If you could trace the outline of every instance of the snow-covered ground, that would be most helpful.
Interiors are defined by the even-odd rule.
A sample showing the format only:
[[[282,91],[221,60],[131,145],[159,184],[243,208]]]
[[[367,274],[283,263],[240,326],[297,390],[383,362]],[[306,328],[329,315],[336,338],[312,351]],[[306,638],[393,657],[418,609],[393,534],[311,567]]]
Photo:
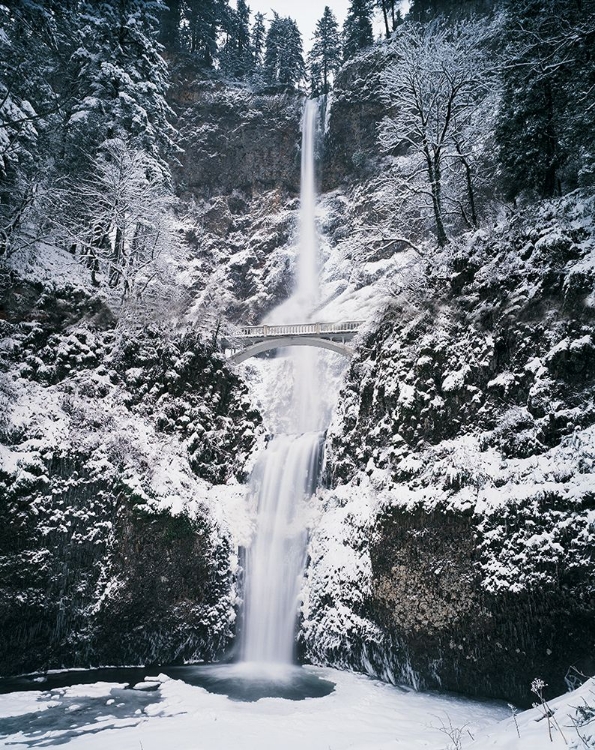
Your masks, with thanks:
[[[454,696],[418,693],[347,672],[305,666],[310,677],[333,681],[336,689],[324,697],[293,701],[280,698],[264,698],[254,702],[238,702],[164,675],[149,676],[132,690],[122,683],[102,682],[44,691],[16,692],[0,696],[0,747],[22,750],[38,747],[67,746],[82,750],[129,750],[136,747],[145,750],[227,750],[235,746],[248,750],[412,750],[450,750],[462,747],[471,750],[557,750],[595,747],[594,709],[595,679],[588,680],[582,687],[548,703],[550,728],[542,706],[514,715],[505,704],[474,701]]]
[[[565,747],[574,750],[595,748],[595,679],[591,678],[577,689],[542,705],[537,699],[534,708],[481,730],[470,747],[479,750],[488,750],[493,748],[499,750],[560,750]]]
[[[509,709],[500,704],[476,702],[456,697],[424,694],[398,688],[358,675],[329,669],[306,667],[311,673],[335,683],[335,691],[324,697],[294,701],[268,697],[252,703],[234,701],[180,681],[159,676],[160,686],[156,691],[125,690],[123,684],[101,682],[42,692],[21,692],[0,696],[0,746],[19,750],[56,745],[69,746],[82,750],[126,750],[141,748],[145,750],[198,750],[226,750],[235,747],[251,750],[339,750],[346,748],[373,750],[432,748],[443,750],[451,742],[444,732],[445,727],[464,728],[468,739],[510,715]]]

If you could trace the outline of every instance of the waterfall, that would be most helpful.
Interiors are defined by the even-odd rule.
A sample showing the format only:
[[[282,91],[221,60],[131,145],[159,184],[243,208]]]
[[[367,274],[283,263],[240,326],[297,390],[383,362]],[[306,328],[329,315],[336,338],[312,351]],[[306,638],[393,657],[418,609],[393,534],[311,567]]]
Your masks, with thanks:
[[[293,661],[296,616],[305,558],[306,535],[303,510],[304,502],[316,489],[324,437],[324,412],[320,399],[320,386],[318,382],[318,351],[307,347],[293,347],[288,353],[293,365],[293,394],[290,418],[292,434],[275,435],[254,470],[250,483],[250,490],[258,499],[257,531],[247,558],[243,651],[243,661],[269,664],[290,665]],[[305,105],[302,124],[301,194],[300,209],[300,234],[295,291],[289,307],[298,322],[307,320],[318,302],[318,242],[315,221],[316,192],[315,187],[315,145],[318,116],[318,102],[310,99]]]
[[[306,433],[301,435],[279,435],[272,440],[255,472],[259,484],[258,493],[259,504],[256,536],[248,558],[245,621],[244,659],[251,662],[289,664],[293,661],[295,622],[305,552],[306,536],[300,512],[302,503],[314,490],[317,482],[323,435],[319,433]]]
[[[315,146],[318,117],[318,100],[307,100],[304,110],[302,125],[301,177],[300,188],[300,216],[299,227],[300,231],[298,265],[295,296],[302,313],[309,315],[318,300],[319,275],[318,262],[318,240],[315,223],[316,190],[315,177]]]

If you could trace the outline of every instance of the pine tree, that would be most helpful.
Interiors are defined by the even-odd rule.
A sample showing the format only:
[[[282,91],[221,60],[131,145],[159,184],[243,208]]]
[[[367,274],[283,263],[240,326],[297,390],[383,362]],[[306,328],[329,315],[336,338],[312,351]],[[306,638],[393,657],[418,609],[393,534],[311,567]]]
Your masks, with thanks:
[[[163,164],[163,169],[167,171],[163,157],[173,148],[171,138],[172,130],[167,118],[170,111],[165,99],[167,84],[167,67],[159,53],[158,36],[160,3],[149,0],[121,0],[116,4],[98,3],[94,0],[84,0],[80,4],[80,20],[77,35],[78,46],[71,59],[77,86],[77,100],[70,109],[64,128],[63,169],[85,168],[84,159],[93,157],[103,142],[116,138],[126,140],[134,147],[145,151]]]
[[[185,45],[189,52],[195,56],[207,69],[213,67],[218,53],[218,34],[226,18],[228,7],[220,0],[186,0],[187,7],[184,20]]]
[[[265,63],[264,65],[266,78],[271,83],[293,86],[300,82],[305,76],[305,67],[301,34],[294,20],[288,17],[282,19],[276,12],[269,28],[266,39]]]
[[[245,0],[237,0],[237,10],[229,9],[228,33],[226,42],[220,54],[221,69],[229,76],[240,79],[245,78],[252,70],[254,66],[253,57],[250,40],[250,9],[246,4]]]
[[[264,21],[264,15],[261,13],[257,13],[254,18],[254,22],[251,33],[251,43],[254,66],[256,70],[260,69],[264,63],[264,59],[266,32]]]
[[[172,53],[178,52],[180,47],[180,30],[182,18],[182,0],[166,0],[164,8],[161,15],[159,39],[167,52]]]
[[[163,4],[149,0],[119,0],[118,4],[97,0],[46,0],[42,3],[21,0],[12,6],[0,5],[0,183],[0,253],[19,249],[19,233],[45,230],[52,218],[45,208],[47,197],[64,179],[76,175],[82,179],[97,158],[109,151],[109,142],[119,138],[160,166],[162,179],[167,180],[168,170],[166,156],[173,148],[166,101],[167,71],[157,39]]]
[[[389,38],[392,32],[394,32],[403,20],[400,11],[396,6],[397,5],[396,0],[376,0],[377,6],[381,9],[385,28],[386,37]]]
[[[373,43],[373,29],[372,25],[373,5],[372,0],[351,0],[346,19],[343,28],[343,59],[347,60],[353,57],[362,49],[369,46]]]
[[[73,39],[73,25],[76,19],[72,1],[62,4],[48,0],[46,3],[16,2],[10,5],[0,3],[0,256],[17,250],[35,206],[40,187],[47,183],[51,170],[52,153],[56,150],[56,135],[60,130],[64,110],[74,96],[70,82],[68,59],[76,45]]]
[[[408,13],[408,19],[427,23],[439,17],[454,19],[475,18],[485,15],[489,15],[495,7],[502,5],[502,0],[466,0],[462,2],[458,0],[412,0]],[[392,2],[392,0],[380,0],[380,2]]]
[[[314,35],[314,43],[308,57],[308,68],[311,91],[313,95],[327,94],[330,89],[332,77],[335,75],[341,64],[341,43],[337,21],[330,7],[326,6],[322,17],[317,23]]]

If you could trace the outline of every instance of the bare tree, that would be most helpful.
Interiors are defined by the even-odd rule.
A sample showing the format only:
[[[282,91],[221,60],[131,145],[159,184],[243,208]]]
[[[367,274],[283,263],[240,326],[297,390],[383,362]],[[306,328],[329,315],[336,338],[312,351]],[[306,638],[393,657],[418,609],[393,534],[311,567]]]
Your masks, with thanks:
[[[475,193],[475,167],[478,144],[488,131],[485,111],[482,107],[494,84],[486,50],[490,29],[484,23],[464,22],[454,25],[443,25],[437,21],[426,26],[404,23],[392,44],[395,58],[382,74],[383,95],[392,113],[382,121],[379,131],[379,142],[383,150],[396,156],[395,163],[397,182],[400,186],[397,201],[411,213],[421,215],[430,207],[439,246],[448,244],[447,225],[455,215],[469,227],[477,225],[478,221]]]
[[[168,212],[172,199],[159,163],[145,152],[131,147],[119,138],[106,143],[102,154],[96,158],[90,176],[77,181],[71,180],[54,192],[50,205],[53,209],[53,222],[57,232],[67,239],[72,249],[90,267],[94,284],[102,282],[120,290],[123,297],[129,296],[134,287],[139,293],[139,284],[146,283],[163,249],[169,240]]]

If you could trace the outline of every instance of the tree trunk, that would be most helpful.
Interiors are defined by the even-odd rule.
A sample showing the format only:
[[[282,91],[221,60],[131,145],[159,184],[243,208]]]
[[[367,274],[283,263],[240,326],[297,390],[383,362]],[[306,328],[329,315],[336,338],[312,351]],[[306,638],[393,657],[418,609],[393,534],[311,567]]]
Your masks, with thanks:
[[[390,36],[390,32],[389,28],[387,8],[386,4],[389,0],[381,0],[381,4],[383,16],[385,27],[386,38],[388,39]]]
[[[437,240],[440,247],[444,247],[449,242],[447,237],[442,216],[441,193],[441,175],[440,154],[431,155],[429,146],[426,141],[423,146],[424,155],[426,160],[427,171],[430,184],[433,209],[435,219]]]
[[[547,122],[544,142],[545,150],[545,158],[546,166],[543,187],[543,193],[544,197],[549,198],[554,197],[556,191],[557,179],[557,137],[555,125],[553,94],[550,80],[546,80],[545,85],[545,95],[547,111]]]
[[[114,245],[114,251],[109,273],[109,285],[112,287],[116,287],[119,283],[121,276],[121,272],[120,267],[123,261],[124,251],[124,236],[121,228],[119,226],[116,230],[116,235]]]
[[[392,31],[395,31],[397,27],[397,20],[395,14],[395,0],[390,0],[391,14],[392,27]]]
[[[167,0],[165,9],[162,12],[160,28],[160,41],[168,52],[176,52],[179,48],[179,33],[181,21],[181,4],[180,0]]]
[[[478,223],[475,203],[473,186],[472,171],[468,161],[462,151],[459,141],[455,139],[455,146],[460,159],[464,167],[465,172],[467,196],[471,215],[471,222],[474,227],[478,227]]]

